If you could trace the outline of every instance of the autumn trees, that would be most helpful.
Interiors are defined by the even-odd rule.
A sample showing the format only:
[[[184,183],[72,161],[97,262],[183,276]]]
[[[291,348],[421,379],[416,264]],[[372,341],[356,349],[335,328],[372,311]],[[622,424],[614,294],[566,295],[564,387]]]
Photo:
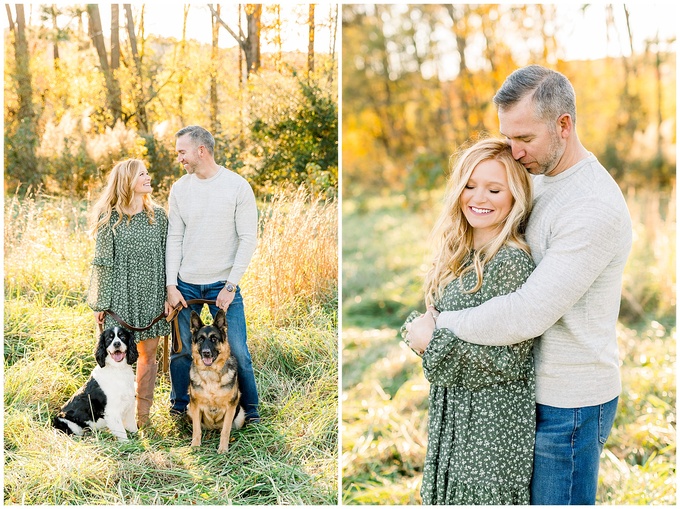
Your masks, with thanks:
[[[32,77],[27,38],[25,13],[23,4],[17,4],[14,18],[10,6],[6,3],[6,8],[10,24],[10,30],[13,36],[14,57],[14,64],[13,81],[16,88],[16,96],[15,101],[7,101],[5,116],[5,141],[6,167],[10,164],[16,168],[18,174],[28,181],[33,181],[32,177],[36,167],[36,149],[38,142],[38,138],[36,130],[37,122],[37,114],[34,106]]]
[[[10,28],[5,33],[5,191],[18,185],[42,185],[55,192],[62,188],[86,191],[116,159],[131,156],[146,158],[158,183],[176,178],[172,133],[189,122],[205,125],[215,132],[220,160],[265,186],[274,157],[283,150],[299,150],[286,156],[295,169],[285,172],[289,182],[317,181],[317,176],[330,175],[330,187],[337,183],[337,76],[336,54],[314,46],[314,33],[336,41],[337,6],[326,7],[310,17],[310,5],[212,4],[165,7],[181,20],[182,33],[158,35],[146,32],[155,6],[142,4],[5,5]],[[264,140],[260,135],[262,126],[276,127],[289,115],[298,120],[305,110],[317,111],[321,103],[327,129],[319,132],[316,125],[296,120],[291,124],[305,142],[305,150],[290,145],[277,151],[276,140]],[[210,36],[203,44],[187,28],[200,22]],[[305,34],[295,50],[284,49],[283,43],[297,33]],[[331,145],[319,137],[330,136]],[[316,174],[311,176],[305,169],[310,167]],[[272,50],[271,40],[280,41]]]
[[[430,189],[443,186],[449,158],[468,139],[485,134],[498,134],[497,113],[491,99],[508,74],[520,66],[535,63],[546,65],[566,74],[577,89],[579,135],[610,171],[631,185],[650,184],[667,185],[674,180],[675,164],[673,127],[675,120],[675,40],[648,40],[644,53],[634,49],[633,42],[641,42],[642,35],[630,30],[634,18],[623,5],[599,6],[611,13],[603,17],[599,28],[611,41],[621,34],[626,42],[622,56],[583,60],[566,59],[569,49],[556,35],[564,30],[565,15],[556,4],[425,4],[421,5],[355,4],[343,6],[342,96],[343,100],[343,182],[347,182],[346,195],[368,189]],[[582,24],[586,11],[599,8],[589,4],[571,9],[574,24]],[[611,11],[627,14],[614,25]]]

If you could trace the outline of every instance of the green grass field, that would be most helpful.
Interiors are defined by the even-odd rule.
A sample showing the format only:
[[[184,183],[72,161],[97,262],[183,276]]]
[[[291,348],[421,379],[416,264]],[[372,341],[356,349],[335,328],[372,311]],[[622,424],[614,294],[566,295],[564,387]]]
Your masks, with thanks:
[[[385,196],[343,201],[342,460],[342,495],[344,504],[398,505],[420,503],[419,490],[427,442],[427,410],[429,385],[424,377],[420,360],[401,341],[397,331],[411,309],[422,309],[422,283],[428,259],[427,237],[439,208],[438,196]],[[598,503],[618,505],[674,505],[676,501],[676,391],[675,369],[676,353],[675,292],[675,195],[632,195],[626,196],[634,223],[634,246],[625,274],[621,319],[618,328],[623,390],[616,422],[601,461]]]
[[[338,498],[337,220],[337,203],[315,202],[303,193],[278,196],[261,207],[261,228],[259,248],[242,283],[248,325],[249,345],[260,395],[262,423],[235,432],[227,455],[217,455],[218,432],[205,432],[201,449],[190,449],[191,425],[173,420],[168,414],[170,386],[168,375],[158,376],[150,426],[123,444],[105,430],[74,439],[51,428],[50,417],[88,377],[94,365],[95,327],[91,310],[84,304],[94,243],[85,233],[84,202],[39,196],[21,200],[10,196],[5,199],[4,411],[4,504],[11,504],[252,505],[336,505]],[[288,261],[302,251],[311,255],[296,265]],[[279,280],[275,289],[267,285],[273,270]],[[295,271],[305,270],[304,278]]]

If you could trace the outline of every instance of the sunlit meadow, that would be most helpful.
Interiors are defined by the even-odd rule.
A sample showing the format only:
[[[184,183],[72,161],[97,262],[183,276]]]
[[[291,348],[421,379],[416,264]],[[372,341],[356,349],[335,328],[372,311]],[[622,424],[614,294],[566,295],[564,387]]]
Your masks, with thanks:
[[[173,420],[168,414],[170,385],[167,373],[158,377],[150,426],[123,444],[105,430],[74,439],[52,429],[49,418],[88,377],[94,366],[95,328],[91,310],[84,304],[94,243],[86,233],[84,202],[34,193],[24,198],[9,196],[5,198],[4,425],[4,504],[147,504],[288,505],[337,503],[338,426],[337,363],[337,202],[317,201],[303,191],[277,194],[261,206],[260,244],[242,284],[249,328],[249,343],[260,395],[263,423],[236,431],[227,455],[216,454],[218,433],[205,432],[201,450],[189,448],[191,425]],[[309,254],[300,265],[289,263],[301,253]]]

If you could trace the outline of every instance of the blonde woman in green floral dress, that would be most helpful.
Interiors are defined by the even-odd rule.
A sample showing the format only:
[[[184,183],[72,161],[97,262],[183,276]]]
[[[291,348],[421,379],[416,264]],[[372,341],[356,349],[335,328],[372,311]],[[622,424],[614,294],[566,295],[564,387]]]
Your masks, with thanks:
[[[166,311],[165,252],[168,221],[166,211],[154,202],[151,196],[151,178],[142,160],[128,159],[115,165],[108,178],[107,185],[92,210],[92,232],[96,239],[95,252],[88,295],[88,304],[93,309],[97,324],[105,328],[120,325],[104,311],[112,310],[127,323],[135,327],[147,327],[161,312]],[[157,371],[156,353],[159,337],[170,334],[170,325],[164,320],[160,320],[148,330],[135,333],[139,354],[136,371],[137,393],[137,422],[140,427],[148,423]]]
[[[422,504],[471,505],[529,504],[535,429],[535,387],[531,340],[505,347],[488,347],[463,342],[447,329],[436,329],[428,341],[415,340],[417,327],[431,326],[436,312],[472,307],[496,296],[512,292],[522,285],[535,267],[522,235],[532,204],[531,180],[524,167],[514,159],[507,141],[489,138],[476,142],[460,155],[449,178],[444,208],[432,233],[435,244],[435,257],[425,283],[427,312],[423,315],[413,312],[402,329],[406,342],[422,357],[425,376],[431,384],[429,399],[428,442],[421,490]]]

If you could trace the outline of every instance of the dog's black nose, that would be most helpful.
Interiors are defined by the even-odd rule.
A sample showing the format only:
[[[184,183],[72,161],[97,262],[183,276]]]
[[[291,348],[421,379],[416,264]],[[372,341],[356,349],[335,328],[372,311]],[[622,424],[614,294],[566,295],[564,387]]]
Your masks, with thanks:
[[[119,348],[121,345],[122,344],[120,340],[117,340],[113,342],[112,345],[114,348]]]

